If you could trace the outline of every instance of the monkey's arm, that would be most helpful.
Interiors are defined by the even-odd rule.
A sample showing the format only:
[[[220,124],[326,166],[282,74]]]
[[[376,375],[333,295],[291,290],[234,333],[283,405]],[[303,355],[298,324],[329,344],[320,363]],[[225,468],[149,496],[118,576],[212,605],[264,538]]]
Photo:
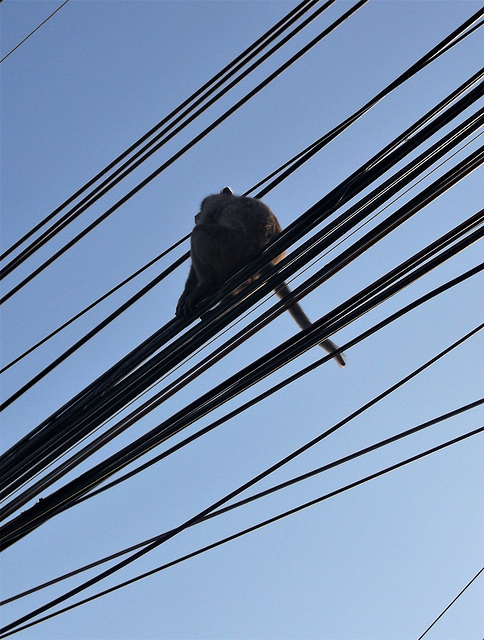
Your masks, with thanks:
[[[175,313],[177,317],[187,317],[193,313],[192,306],[190,302],[191,295],[197,288],[199,284],[197,274],[192,264],[189,273],[184,290],[178,301]]]

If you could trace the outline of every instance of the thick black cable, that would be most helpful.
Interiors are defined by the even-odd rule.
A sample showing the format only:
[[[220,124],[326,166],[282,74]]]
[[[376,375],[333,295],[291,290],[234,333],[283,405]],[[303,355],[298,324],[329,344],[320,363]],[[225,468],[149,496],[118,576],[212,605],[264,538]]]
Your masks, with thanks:
[[[153,336],[159,340],[152,342],[151,338],[144,342],[139,349],[136,350],[127,356],[117,365],[110,370],[103,376],[101,378],[110,382],[113,378],[114,370],[117,370],[116,377],[122,377],[127,371],[127,366],[134,354],[136,355],[136,359],[132,366],[136,366],[143,358],[147,350],[155,349],[165,335],[167,340],[170,336],[170,332],[171,327],[167,326],[155,334]],[[457,111],[458,112],[467,106],[471,101],[469,95],[464,98],[456,105],[451,109],[452,113],[447,116],[444,114],[438,118],[439,122],[434,124],[429,130],[429,124],[426,129],[426,136],[431,135],[441,126],[452,119]],[[310,214],[314,217],[314,212],[318,210],[318,208],[324,210],[326,214],[324,217],[327,217],[332,211],[328,212],[328,208],[331,201],[337,200],[338,205],[341,201],[341,197],[339,195],[339,189],[334,190],[324,198],[304,215],[303,218],[309,214]],[[99,379],[75,398],[74,399],[82,400],[83,410],[84,411],[86,396],[90,391],[95,389],[98,393],[104,386],[99,387]],[[361,169],[362,178],[367,178],[366,182],[371,182],[368,179],[368,175],[371,171],[367,171],[365,166]],[[384,169],[376,170],[379,168],[374,166],[372,170],[378,174],[371,179],[374,179],[383,173]],[[64,413],[64,410],[68,407],[64,407],[51,417],[54,420],[57,414]],[[474,94],[473,99],[477,99],[483,93],[476,93],[476,90],[472,90]],[[410,150],[416,147],[418,142],[422,142],[420,138],[411,145]],[[354,194],[345,189],[346,195],[345,197],[349,199]],[[269,260],[280,251],[272,251],[273,255],[268,255],[267,261]],[[405,153],[397,154],[397,159],[409,152],[405,150]],[[38,431],[47,423],[44,422],[39,426]],[[246,268],[241,273],[249,275]],[[356,182],[356,179],[352,176],[351,182]],[[266,255],[271,250],[271,246],[266,252]],[[281,245],[280,250],[287,248]],[[32,435],[31,433],[26,439],[30,439]],[[374,159],[371,160],[372,165],[374,165]],[[260,260],[258,265],[262,265]],[[240,278],[240,282],[243,282],[242,278]],[[405,144],[409,145],[410,141]],[[365,182],[363,186],[367,186]],[[250,270],[254,269],[250,266]],[[316,224],[319,220],[313,223]],[[171,335],[174,335],[172,330]],[[353,175],[357,175],[357,171],[356,173]]]
[[[5,60],[24,43],[49,20],[65,5],[70,1],[68,0],[64,0],[64,2],[54,11],[40,24],[32,31],[18,44],[6,55],[0,60],[0,65]]]
[[[484,398],[481,398],[409,429],[322,466],[278,484],[218,510],[206,516],[202,522],[211,519],[272,494],[310,478],[325,472],[412,435],[484,404]],[[86,571],[94,568],[146,545],[155,540],[156,536],[111,554],[89,564],[10,597],[0,602],[0,606],[3,606]]]
[[[124,418],[71,459],[30,487],[22,498],[23,504],[36,495],[36,491],[43,490],[120,433],[140,419],[222,358],[274,318],[285,310],[286,304],[279,303],[224,344],[218,347],[215,355],[210,355],[164,389]],[[300,300],[298,292],[304,288],[314,288],[333,275],[409,218],[421,208],[422,202],[426,205],[444,190],[452,185],[445,176],[437,181],[441,188],[438,193],[434,191],[434,183],[367,234],[328,264],[306,283],[293,292],[294,299]],[[417,254],[417,259],[429,258],[432,254],[461,237],[483,222],[484,210],[472,216]],[[30,461],[24,461],[28,467]],[[389,273],[389,278],[394,277]]]
[[[284,71],[328,35],[369,0],[359,0],[356,4],[289,59],[241,99],[178,151],[107,210],[69,241],[55,253],[3,296],[0,300],[0,305],[6,301],[74,245],[150,182],[205,137],[213,130],[270,83]],[[114,179],[108,189],[115,185],[131,171],[127,171]],[[94,200],[80,207],[79,213],[88,208]],[[149,151],[150,155],[157,150],[158,144]],[[177,129],[166,138],[170,139],[176,135]],[[95,199],[105,194],[101,191]],[[6,276],[6,270],[2,271]]]
[[[189,238],[190,233],[168,249],[164,251],[122,282],[84,309],[58,328],[1,369],[0,374],[4,372],[35,350],[120,288],[135,278],[180,244]],[[482,69],[460,86],[433,109],[395,140],[386,149],[386,154],[394,149],[412,133],[428,122],[478,81],[484,76],[484,71]],[[357,119],[370,108],[368,102],[360,111],[353,115],[317,141],[243,195],[247,195],[274,176],[297,160],[290,172],[294,171],[313,155],[316,145],[320,149],[349,125],[351,118]],[[262,197],[282,180],[280,178],[255,197]],[[375,98],[370,102],[376,104],[377,99]],[[290,175],[286,172],[284,176]],[[301,157],[305,159],[298,160]]]
[[[483,21],[457,39],[457,34],[469,27],[484,14],[484,9],[479,11],[444,40],[428,52],[369,101],[346,119],[273,172],[246,192],[243,195],[249,195],[261,187],[272,178],[275,179],[259,191],[255,197],[262,198],[303,164],[322,149],[351,125],[363,116],[390,93],[451,48],[476,29],[483,26]],[[388,151],[394,150],[405,139],[404,133],[393,142]],[[417,122],[415,126],[420,127],[428,121],[429,113]],[[482,78],[483,71],[482,69],[473,76],[472,83],[476,82]],[[453,94],[452,100],[461,93],[461,87]],[[439,104],[436,108],[435,114],[442,108]],[[442,105],[449,99],[445,98]]]
[[[460,125],[441,140],[437,142],[420,156],[402,169],[395,176],[391,178],[365,198],[368,202],[383,202],[400,189],[400,179],[405,178],[404,184],[410,183],[414,176],[422,172],[434,162],[436,158],[442,157],[449,148],[453,148],[481,126],[484,121],[484,108]],[[0,411],[5,409],[32,387],[112,321],[154,287],[178,266],[187,259],[190,254],[186,253],[160,275],[156,277],[141,290],[73,345],[3,402],[0,406]],[[356,225],[354,216],[352,221],[346,223],[347,227]],[[298,250],[305,253],[308,242]],[[315,241],[308,241],[313,244],[312,255],[315,255]],[[360,212],[357,220],[363,219],[366,214]],[[304,261],[308,262],[307,253]],[[389,185],[394,185],[391,191]]]
[[[20,627],[25,622],[42,613],[91,586],[124,566],[140,557],[169,538],[165,537],[161,542],[157,542],[131,557],[76,588],[0,629],[0,638],[4,638],[65,612],[138,581],[207,551],[287,517],[324,501],[402,467],[467,439],[484,431],[484,427],[479,428],[448,441],[363,478],[275,516],[196,551],[116,585],[30,623]]]
[[[482,14],[483,13],[477,12],[472,18],[467,21],[447,38],[441,43],[442,45],[443,46],[439,45],[432,50],[432,51],[427,54],[416,63],[412,67],[413,71],[409,74],[412,75],[425,66],[434,60],[440,55],[448,50],[453,46],[458,43],[463,39],[466,37],[476,29],[483,25],[481,24],[483,23],[473,26],[475,27],[471,27],[472,24],[477,21]],[[361,111],[360,109],[359,115],[355,118],[353,116],[345,122],[347,122],[347,126],[353,122],[370,108],[368,105],[367,107],[363,107]],[[407,74],[403,74],[403,75],[399,77],[401,78],[400,82],[396,81],[394,81],[398,83],[393,86],[391,90],[400,84],[400,83],[405,81],[409,76],[403,77]],[[321,11],[322,10],[318,10],[318,12],[315,12],[315,15],[311,16],[305,23],[303,23],[304,26],[315,17],[316,14],[317,13]],[[305,157],[307,158],[301,162],[296,166],[298,166],[311,157],[312,154],[316,152],[316,150],[312,150],[314,151],[309,155]],[[385,90],[379,94],[379,98],[380,100],[383,96],[384,98]],[[162,134],[159,134],[154,140],[149,143],[150,144],[151,144],[159,138]],[[274,186],[284,178],[280,177],[273,185]],[[321,9],[324,10],[332,3],[328,3]],[[265,192],[266,194],[269,189],[274,187],[271,187],[264,190],[264,194]],[[322,146],[323,146],[329,142],[329,138],[327,141],[322,144]],[[180,120],[182,116],[175,121],[175,124],[179,120]],[[132,163],[133,158],[127,163],[128,165],[131,161]],[[468,29],[467,33],[462,33],[462,31],[466,31]],[[298,167],[294,167],[289,173],[293,171],[294,169]],[[344,129],[340,129],[338,133],[342,133],[340,132]],[[90,204],[91,204],[96,200],[92,200]],[[237,82],[232,83],[231,87]],[[75,215],[78,215],[83,211],[80,211],[80,212]],[[293,34],[292,34],[287,38],[292,37]],[[114,182],[109,188],[115,184]],[[2,271],[1,270],[0,273],[0,277],[2,273]],[[256,64],[260,64],[260,60],[259,62]],[[271,52],[269,55],[273,54]],[[460,36],[457,34],[461,34]],[[212,104],[213,100],[212,102],[209,104]],[[159,148],[159,144],[157,148]],[[143,159],[146,159],[147,155],[146,157]],[[260,195],[257,197],[261,197]],[[46,241],[49,239],[48,237]],[[121,169],[117,170],[120,171]],[[98,199],[97,196],[96,199]],[[236,81],[238,82],[239,80]],[[318,147],[321,148],[323,147]],[[156,148],[155,151],[157,150]],[[134,166],[133,169],[135,168]],[[78,206],[80,205],[75,205]]]
[[[159,254],[135,272],[97,299],[67,321],[6,365],[0,370],[0,374],[5,372],[45,343],[53,337],[62,331],[88,312],[148,269],[165,256],[184,242],[190,238],[190,233],[176,242],[170,247]],[[188,256],[188,253],[184,255]]]
[[[95,227],[144,186],[201,139],[242,105],[264,86],[273,80],[273,76],[279,75],[281,67],[265,81],[259,85],[251,92],[200,134],[179,152],[153,173],[103,214],[95,221],[36,270],[4,296],[0,301],[0,305],[4,302],[32,279]],[[423,66],[437,57],[462,39],[458,36],[480,18],[484,12],[483,10],[477,12],[431,51],[428,55],[428,60]],[[366,0],[362,0],[357,4],[326,30],[328,33],[353,13],[360,8],[359,4],[364,4]],[[313,47],[314,40],[306,46]],[[284,177],[280,177],[271,188]],[[287,64],[292,64],[294,57]],[[328,34],[323,31],[323,37]]]
[[[125,466],[198,419],[282,366],[290,360],[284,355],[281,359],[276,349],[257,361],[257,370],[252,374],[249,367],[228,379],[226,384],[220,384],[213,390],[192,403],[183,411],[179,412],[103,462],[44,499],[33,507],[5,525],[0,529],[2,537],[1,547],[5,548],[52,516],[70,506],[68,501],[91,488],[116,471]],[[484,270],[483,263],[428,293],[343,345],[342,349],[348,349],[408,312],[443,292]],[[287,384],[331,359],[332,355],[328,355],[265,393],[269,395]],[[297,336],[282,345],[284,354],[288,353],[292,359],[298,354],[291,353],[291,346],[295,343],[303,343],[303,349],[307,348],[305,336]],[[371,300],[363,310],[355,310],[352,318],[340,320],[340,326],[345,326],[371,308]],[[387,296],[394,295],[396,289],[408,286],[408,276],[401,284],[390,287]],[[216,424],[221,424],[246,408],[246,406],[220,419]],[[312,341],[320,341],[321,329],[317,327],[306,334],[316,334]],[[435,258],[427,266],[427,271],[437,266]],[[421,267],[414,275],[415,280],[423,275]],[[236,389],[233,382],[240,377],[242,381]],[[450,257],[446,251],[440,262]],[[377,296],[376,304],[380,304],[382,296]],[[257,402],[267,395],[263,394],[256,399]],[[219,392],[227,389],[224,395]],[[322,334],[327,337],[329,331]],[[456,252],[463,247],[456,247]],[[210,401],[211,395],[215,399]]]
[[[323,203],[324,205],[325,201],[326,199],[327,201],[327,198],[323,198],[322,202],[321,200],[319,204]],[[445,116],[441,116],[441,118],[443,117]],[[330,196],[333,194],[329,194]],[[474,89],[473,91],[475,91]],[[414,146],[416,146],[415,144]],[[480,94],[479,93],[479,95],[480,95]],[[462,106],[462,105],[461,104],[461,106]],[[433,129],[432,128],[432,130],[433,130]],[[375,169],[376,169],[376,168],[375,167]],[[365,175],[366,175],[366,174],[365,173]],[[313,207],[313,209],[314,209],[314,208]],[[310,211],[311,211],[311,210],[310,209]]]
[[[0,412],[5,409],[47,375],[93,337],[96,335],[136,302],[156,286],[189,258],[189,252],[186,252],[171,265],[154,278],[141,289],[114,311],[66,350],[46,367],[10,396],[0,405]]]
[[[467,584],[442,612],[432,623],[417,640],[421,640],[427,633],[438,621],[450,608],[457,600],[471,585],[479,576],[484,570],[483,566],[477,573]]]
[[[63,203],[8,249],[5,253],[0,256],[0,260],[3,260],[65,208],[103,177],[107,173],[158,131],[191,103],[195,102],[188,112],[204,100],[256,55],[273,40],[283,33],[285,29],[297,20],[320,0],[304,0],[292,10],[283,18],[219,72],[171,112],[108,165],[107,167],[97,174],[80,189]]]

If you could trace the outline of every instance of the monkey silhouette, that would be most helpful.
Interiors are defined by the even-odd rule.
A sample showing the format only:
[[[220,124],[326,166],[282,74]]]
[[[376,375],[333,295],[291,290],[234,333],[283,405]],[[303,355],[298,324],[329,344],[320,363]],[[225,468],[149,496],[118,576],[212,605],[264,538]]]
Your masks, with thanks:
[[[281,232],[281,226],[271,209],[259,199],[234,195],[230,187],[225,187],[220,193],[207,196],[202,202],[199,213],[195,216],[195,225],[191,234],[190,250],[191,264],[185,287],[176,307],[176,317],[189,317],[195,314],[198,303],[208,294],[224,283],[251,259],[260,254],[266,245]],[[299,304],[295,302],[287,309],[300,328],[304,330],[313,325]],[[338,348],[330,339],[321,341],[320,346],[332,355],[341,367],[345,366],[345,356],[341,353],[335,353]],[[281,301],[291,293],[287,283],[281,282],[274,290]],[[234,295],[260,276],[260,272],[247,280],[245,284],[231,294]],[[272,260],[270,264],[275,265],[285,257],[285,251]]]

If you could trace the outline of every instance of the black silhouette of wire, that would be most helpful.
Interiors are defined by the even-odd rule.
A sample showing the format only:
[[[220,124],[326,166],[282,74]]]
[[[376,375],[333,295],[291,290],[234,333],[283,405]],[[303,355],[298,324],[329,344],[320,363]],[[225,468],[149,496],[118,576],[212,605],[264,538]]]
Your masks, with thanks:
[[[483,566],[477,573],[467,584],[442,612],[432,623],[417,640],[421,640],[428,632],[440,619],[450,608],[458,599],[471,585],[479,576],[484,570]]]
[[[183,530],[195,523],[197,516],[175,530],[166,534],[162,534],[161,539],[157,539],[150,545],[123,561],[66,593],[0,629],[0,638],[4,638],[42,622],[127,586],[214,548],[280,520],[326,500],[400,468],[474,436],[484,431],[484,426],[447,441],[441,444],[367,476],[275,516],[191,553],[123,582],[50,614],[27,624],[22,624],[77,594],[139,558]]]
[[[137,277],[188,239],[190,235],[190,233],[159,254],[142,267],[111,289],[74,316],[60,326],[16,358],[6,365],[0,370],[0,374],[5,372],[34,351],[95,307]],[[186,253],[184,258],[188,257],[188,253]]]
[[[23,44],[37,31],[49,20],[64,6],[70,1],[66,0],[54,11],[40,24],[31,32],[18,44],[7,54],[0,60],[0,64],[3,62],[15,51]]]
[[[123,467],[132,462],[187,426],[276,370],[308,348],[308,343],[314,345],[333,331],[332,325],[328,331],[321,330],[329,324],[324,316],[304,335],[296,336],[215,388],[134,442],[47,497],[0,528],[1,548],[5,548],[41,524],[47,519],[71,506],[73,496],[76,500],[85,492]],[[457,244],[413,271],[414,261],[408,260],[408,269],[397,268],[401,279],[367,302],[363,302],[367,296],[359,294],[353,298],[362,298],[361,307],[355,306],[351,302],[345,306],[355,309],[350,317],[344,317],[335,325],[338,329],[354,320],[422,275],[451,257],[475,240],[475,233]],[[484,270],[483,263],[435,289],[372,327],[341,347],[346,350],[415,308],[472,276]],[[215,426],[219,425],[298,378],[331,359],[332,355],[327,355],[243,406],[215,422]],[[379,286],[372,285],[366,289],[378,292]],[[136,473],[154,463],[150,462],[134,472]],[[2,515],[13,510],[7,507],[2,510]],[[384,283],[386,276],[379,280]],[[481,230],[480,237],[484,234]]]
[[[409,429],[322,466],[278,484],[209,514],[203,521],[211,519],[272,494],[310,478],[325,472],[412,435],[484,404],[484,398],[481,398],[423,423],[413,428]],[[96,561],[10,597],[0,602],[0,606],[3,606],[86,571],[106,563],[151,543],[156,538],[151,538],[109,555]],[[347,421],[354,419],[350,417]]]
[[[315,153],[320,150],[346,128],[365,113],[389,92],[399,84],[397,79],[375,98],[345,121],[293,158],[248,191],[243,195],[249,194],[288,167],[291,167],[256,196],[259,198],[266,194],[287,176],[298,168]],[[190,237],[190,233],[169,248],[150,261],[136,272],[98,299],[68,321],[52,332],[0,370],[1,374],[24,358],[94,307],[147,269]],[[411,134],[427,123],[434,117],[476,83],[484,76],[484,71],[482,69],[463,84],[400,136],[386,150],[386,154],[396,148]],[[426,65],[417,68],[417,63],[411,68],[416,67],[415,73]],[[427,54],[420,62],[427,58],[431,54]],[[468,32],[461,37],[467,37]],[[479,28],[480,24],[474,28]]]
[[[304,0],[292,10],[262,36],[251,45],[165,117],[156,125],[134,143],[80,189],[40,222],[32,229],[9,248],[5,253],[0,256],[0,261],[4,259],[74,201],[118,164],[167,124],[183,111],[182,115],[177,118],[176,123],[194,108],[200,104],[218,88],[224,84],[233,74],[239,70],[303,15],[320,0]],[[38,239],[30,246],[38,248],[37,244],[40,239]],[[77,209],[73,208],[72,213]]]
[[[29,466],[32,462],[29,457],[24,454],[27,452],[23,451],[22,452],[23,442],[29,442],[29,448],[35,448],[36,455],[40,455],[40,450],[37,445],[39,444],[35,438],[33,439],[34,431],[28,436],[9,452],[6,455],[7,458],[14,455],[17,449],[21,455],[15,456],[24,459],[24,466]],[[467,170],[473,167],[473,162],[482,162],[482,155],[479,151],[474,154],[472,154],[471,158],[458,165],[458,168],[451,172],[452,180],[460,179],[461,175],[460,171],[465,166]],[[448,178],[445,180],[440,180],[439,184],[441,188],[447,188],[451,183]],[[86,417],[85,406],[85,402],[86,400],[84,392],[80,397],[82,399],[83,407],[82,414],[84,418]],[[79,436],[80,434],[79,425],[71,422],[71,431],[74,426]],[[342,229],[342,225],[340,220],[337,220],[335,224],[332,225],[337,228]],[[59,433],[59,425],[57,425],[55,429],[56,435],[56,439],[58,439]],[[121,368],[118,375],[124,375],[126,371]],[[45,439],[47,437],[48,431],[43,433],[42,437]],[[272,288],[274,285],[274,283],[267,283],[267,286]],[[59,411],[64,415],[64,410]],[[438,118],[443,118],[445,114],[443,115]],[[283,277],[286,275],[283,271]],[[230,285],[235,288],[236,285]],[[458,107],[457,106],[452,108],[454,109]],[[412,141],[408,141],[407,144],[408,144]],[[279,264],[284,264],[284,261]],[[5,455],[2,459],[5,460]],[[472,91],[478,91],[476,89]],[[33,445],[35,441],[36,445]],[[430,129],[433,130],[433,127]],[[99,388],[96,390],[99,391]],[[322,202],[324,202],[324,198]],[[328,235],[326,232],[326,236]],[[108,374],[109,377],[109,371]]]
[[[370,0],[359,0],[356,4],[278,68],[235,104],[160,166],[124,196],[55,253],[3,296],[0,300],[1,305],[34,278],[109,216],[150,182],[230,116],[271,82],[347,19]],[[113,186],[118,183],[144,160],[139,159],[130,167],[120,173],[115,179],[109,180],[109,184],[97,194],[95,198],[88,197],[80,203],[80,207],[76,212],[76,216],[80,214],[104,194]],[[145,159],[178,133],[186,125],[183,124],[168,135],[163,141],[158,143],[145,155]],[[15,268],[17,258],[0,270],[0,277],[3,277]],[[321,12],[327,5],[323,5],[316,13]],[[215,101],[215,97],[208,105]],[[336,0],[330,0],[331,4]]]

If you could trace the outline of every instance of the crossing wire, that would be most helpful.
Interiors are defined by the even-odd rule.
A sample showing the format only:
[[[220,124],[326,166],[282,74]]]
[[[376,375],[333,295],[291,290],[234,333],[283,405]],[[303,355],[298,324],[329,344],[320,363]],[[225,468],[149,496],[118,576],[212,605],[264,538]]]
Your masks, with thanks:
[[[405,73],[389,85],[373,99],[335,128],[303,151],[243,195],[248,195],[276,175],[287,169],[280,176],[262,191],[258,193],[256,197],[262,197],[310,158],[365,113],[369,110],[386,95],[412,75]],[[82,311],[76,315],[1,369],[0,373],[4,372],[42,345],[72,323],[147,269],[190,237],[190,233],[169,248],[157,256],[129,277],[92,303]],[[417,130],[481,79],[484,75],[484,70],[481,69],[422,118],[413,125],[413,130]],[[412,67],[414,74],[424,67],[423,61],[428,59],[427,65],[433,57],[428,54]],[[408,130],[394,141],[392,148],[388,149],[387,153],[398,146],[410,134],[410,130]],[[465,37],[470,34],[468,32],[461,37]],[[454,46],[454,41],[448,46]],[[188,258],[187,252],[184,257]]]
[[[474,432],[472,433],[476,433],[478,432]],[[465,437],[467,437],[466,435]]]
[[[23,44],[37,31],[49,20],[64,6],[70,1],[66,0],[55,10],[39,25],[31,32],[18,44],[7,54],[0,60],[0,64],[4,62],[7,58]],[[2,258],[3,260],[3,255]]]
[[[392,193],[401,188],[401,181],[407,185],[414,176],[422,172],[431,164],[482,126],[484,122],[484,109],[481,109],[477,114],[472,116],[446,136],[431,147],[415,160],[410,163],[397,174],[398,178],[393,178],[393,187],[391,192],[388,181],[371,194],[372,198],[380,202],[389,198]],[[8,398],[0,406],[0,412],[20,397],[48,374],[122,313],[158,284],[187,258],[189,254],[184,254],[172,265],[153,279],[127,301],[69,348]],[[476,96],[482,95],[482,88],[476,87]],[[353,220],[352,227],[356,224]]]
[[[440,423],[484,404],[484,398],[481,398],[409,429],[322,466],[266,489],[244,499],[240,500],[207,515],[201,522],[214,518],[279,491],[356,459]],[[96,561],[10,597],[0,602],[0,606],[3,606],[86,571],[111,561],[118,557],[145,546],[156,539],[150,538],[122,550],[118,551]],[[89,495],[85,499],[93,496]]]
[[[3,461],[10,459],[21,458],[23,459],[26,466],[28,466],[32,461],[26,454],[25,448],[23,448],[23,444],[27,443],[28,448],[35,449],[37,456],[40,452],[39,446],[43,439],[44,443],[48,437],[49,429],[46,431],[40,428],[49,423],[46,422],[23,439],[2,457]],[[58,413],[59,418],[68,418],[69,420],[71,430],[76,430],[76,437],[81,435],[80,426],[78,422],[72,422],[74,416],[66,411],[65,412],[63,407]],[[477,152],[472,155],[469,161],[463,165],[459,165],[459,170],[463,170],[467,166],[468,171],[473,166],[473,162],[482,161],[482,156]],[[82,393],[79,397],[82,401],[82,407],[81,415],[85,421],[88,416],[86,412],[86,394]],[[58,422],[55,427],[51,427],[56,434],[56,438],[59,442],[59,433],[63,432]],[[346,214],[343,214],[343,219],[337,219],[333,226],[336,225],[336,227],[341,226],[341,222],[343,222]],[[222,307],[222,311],[215,313],[215,320],[221,312],[224,316],[224,317],[229,315]],[[121,369],[118,373],[116,377],[121,377],[123,376],[128,372]],[[187,341],[186,337],[184,335],[183,341],[180,346],[180,348],[184,346]],[[271,289],[276,283],[271,282],[266,285]],[[459,171],[454,172],[454,179],[458,179]],[[173,350],[173,345],[171,345],[167,354],[171,354]],[[108,392],[106,390],[102,400],[105,400]],[[34,437],[37,433],[41,432],[41,436]],[[140,370],[138,370],[136,374],[139,379]],[[154,361],[161,359],[158,355]],[[119,391],[116,387],[115,394],[118,394]],[[15,452],[22,454],[16,457]],[[233,288],[236,288],[237,284],[233,283]],[[402,152],[399,148],[395,153]],[[279,272],[273,277],[279,277]],[[193,335],[197,335],[198,331],[195,331]],[[244,274],[246,279],[249,274]],[[446,115],[444,114],[438,118],[444,117]],[[247,299],[241,302],[247,303]],[[412,143],[411,139],[407,144]],[[370,172],[369,170],[366,174],[367,176]],[[283,271],[282,276],[286,275]],[[374,170],[379,167],[373,167]],[[161,357],[163,357],[164,353],[163,351]],[[279,264],[283,265],[284,261]],[[99,386],[97,391],[100,391]],[[456,106],[452,107],[456,109]],[[263,287],[259,288],[263,290]],[[442,185],[446,182],[444,181]],[[262,295],[264,295],[263,291]],[[250,300],[249,305],[250,307]]]
[[[0,300],[0,305],[5,302],[79,241],[121,206],[205,137],[220,124],[224,121],[294,63],[339,26],[354,13],[370,0],[359,0],[359,1],[283,64],[206,128],[137,185],[72,239],[3,296]],[[126,173],[118,176],[112,183],[116,184],[125,177]],[[80,213],[88,208],[92,202],[86,202],[81,208]],[[176,131],[169,135],[169,139],[176,135]],[[150,153],[156,152],[157,144]],[[103,191],[99,192],[103,195]]]
[[[418,640],[422,640],[422,639],[428,632],[438,621],[464,593],[479,576],[484,570],[483,566],[477,573],[467,584],[442,612],[432,623],[418,639]]]
[[[384,276],[345,303],[340,308],[316,322],[311,330],[295,336],[210,391],[123,449],[69,483],[9,522],[0,529],[1,547],[5,549],[47,519],[65,509],[73,496],[77,497],[125,466],[129,464],[181,430],[272,373],[324,338],[345,326],[447,260],[484,235],[482,229],[422,264],[417,255],[396,268],[393,275]],[[484,270],[483,263],[437,288],[387,318],[342,347],[347,349],[423,303]],[[332,357],[329,354],[306,369],[304,373],[315,368]],[[334,317],[328,321],[328,316]]]
[[[189,521],[177,529],[162,535],[160,539],[123,561],[66,593],[0,629],[0,638],[4,638],[42,622],[127,586],[186,560],[266,526],[324,501],[402,467],[463,441],[484,431],[484,426],[450,440],[358,480],[284,512],[196,551],[116,585],[25,625],[25,622],[72,597],[131,563],[193,524],[193,521]]]
[[[29,488],[15,504],[19,506],[35,496],[37,492],[47,487],[113,438],[143,417],[148,413],[229,353],[285,309],[287,305],[279,303],[224,344],[217,348],[216,354],[209,356],[142,405],[77,454],[71,462],[65,463]],[[311,289],[319,285],[375,244],[427,204],[455,183],[453,179],[461,175],[458,166],[431,185],[347,249],[339,256],[325,266],[300,288]],[[481,225],[484,219],[484,211],[480,211],[421,251],[418,259],[426,258]],[[24,452],[21,456],[24,465],[30,472],[34,461]],[[294,293],[297,300],[301,297],[296,289]],[[0,509],[0,519],[5,512]],[[10,507],[10,513],[16,509]]]
[[[64,202],[9,248],[5,253],[0,256],[0,260],[3,260],[32,236],[69,205],[97,182],[123,160],[177,116],[176,123],[202,102],[239,70],[252,59],[318,2],[320,0],[305,0],[299,4],[263,35],[202,86],[140,138]],[[34,251],[39,247],[40,237],[30,246]],[[76,212],[75,207],[60,222],[68,219]],[[50,233],[58,224],[57,222],[48,233]],[[21,263],[16,263],[13,269]],[[166,130],[173,126],[173,122]],[[95,192],[99,190],[97,186]]]
[[[302,55],[321,39],[327,35],[363,5],[368,0],[363,0],[353,7],[294,56],[220,117],[200,134],[151,174],[92,223],[56,253],[0,299],[0,305],[8,299],[29,282],[88,233],[153,179],[205,136],[214,128],[250,99]],[[482,24],[472,27],[484,14],[484,9],[475,13],[470,19],[466,21],[456,30],[429,52],[421,61],[424,66],[435,59],[461,40],[467,30],[467,35]]]
[[[92,230],[163,171],[237,110],[284,71],[298,59],[341,24],[369,0],[360,0],[344,14],[323,31],[307,45],[299,51],[264,80],[193,139],[124,196],[48,259],[8,292],[0,300],[0,305],[6,301]],[[459,42],[462,34],[484,15],[484,9],[477,12],[428,54],[430,62],[449,49],[453,41]]]

